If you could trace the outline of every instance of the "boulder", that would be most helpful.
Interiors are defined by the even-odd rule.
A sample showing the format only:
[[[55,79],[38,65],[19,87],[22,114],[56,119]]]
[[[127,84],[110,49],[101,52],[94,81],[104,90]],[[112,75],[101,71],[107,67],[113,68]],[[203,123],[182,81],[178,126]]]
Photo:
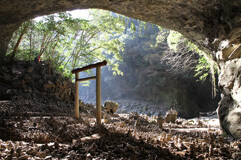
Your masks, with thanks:
[[[221,100],[219,104],[218,110],[217,110],[220,122],[220,125],[224,133],[229,135],[235,138],[240,139],[241,137],[241,120],[240,122],[241,116],[241,87],[240,89],[241,81],[241,59],[235,59],[226,62],[220,63],[221,68],[221,72],[219,76],[219,85],[222,91]]]
[[[165,121],[167,123],[172,122],[170,123],[175,123],[175,122],[177,119],[177,114],[178,114],[176,110],[171,110],[173,109],[170,110],[166,112]]]
[[[108,113],[114,114],[117,110],[119,108],[119,104],[117,102],[111,101],[106,101],[104,104],[104,110]]]
[[[163,124],[165,121],[165,119],[163,117],[159,116],[157,120],[157,122],[159,126],[160,129],[163,129]]]

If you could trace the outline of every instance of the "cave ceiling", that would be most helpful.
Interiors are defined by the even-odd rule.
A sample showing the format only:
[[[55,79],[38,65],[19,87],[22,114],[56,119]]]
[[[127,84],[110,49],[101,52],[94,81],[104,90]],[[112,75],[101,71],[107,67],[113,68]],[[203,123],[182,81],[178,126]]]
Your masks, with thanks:
[[[68,11],[76,9],[81,9],[96,8],[108,10],[141,20],[159,25],[165,28],[175,30],[180,32],[195,43],[202,47],[211,51],[217,51],[220,46],[220,42],[225,39],[228,39],[237,44],[240,43],[241,39],[240,33],[241,33],[241,0],[201,0],[133,0],[66,0],[35,0],[37,1],[25,0],[18,1],[14,0],[4,0],[0,2],[0,15],[1,19],[0,24],[0,38],[8,40],[14,31],[19,27],[22,22],[35,17],[63,11]]]

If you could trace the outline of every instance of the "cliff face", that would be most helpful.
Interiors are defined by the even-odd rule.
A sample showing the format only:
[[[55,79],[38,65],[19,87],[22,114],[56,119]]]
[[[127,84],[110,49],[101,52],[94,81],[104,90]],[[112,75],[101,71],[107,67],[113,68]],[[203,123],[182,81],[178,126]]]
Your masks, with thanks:
[[[170,31],[165,29],[161,31],[156,27],[154,27],[150,24],[147,25],[143,35],[140,35],[138,30],[134,38],[131,36],[125,40],[125,49],[123,54],[122,52],[123,60],[119,66],[124,75],[122,76],[115,76],[106,67],[102,68],[102,102],[109,100],[113,100],[119,102],[121,111],[135,111],[144,114],[152,115],[155,114],[160,114],[164,115],[170,108],[177,110],[180,117],[189,118],[197,117],[199,112],[215,111],[217,107],[220,97],[218,96],[214,99],[212,99],[212,85],[209,78],[204,82],[198,81],[198,77],[194,77],[195,71],[195,67],[198,62],[199,55],[188,50],[185,44],[185,41],[180,41],[177,46],[177,50],[175,51],[169,48],[167,41]],[[91,83],[89,87],[80,87],[80,99],[86,102],[93,102],[95,105],[95,81],[90,81]]]
[[[240,80],[240,73],[241,37],[241,0],[218,0],[214,1],[204,0],[200,1],[198,0],[177,0],[160,0],[156,1],[148,0],[144,1],[134,0],[114,0],[116,1],[104,0],[100,1],[94,0],[76,0],[72,1],[68,0],[50,0],[46,1],[42,0],[34,1],[24,0],[18,1],[10,0],[0,1],[0,15],[1,19],[0,24],[0,61],[2,61],[5,55],[8,43],[12,34],[19,26],[23,22],[31,18],[38,16],[52,13],[80,8],[97,8],[109,10],[142,20],[160,25],[166,28],[176,30],[182,33],[205,50],[210,52],[210,56],[218,63],[220,69],[219,84],[222,90],[222,99],[219,108],[220,120],[222,128],[229,134],[237,138],[241,138],[240,120],[240,108],[241,104],[240,99],[241,95]],[[229,118],[234,116],[237,118]],[[231,76],[231,78],[226,78]]]

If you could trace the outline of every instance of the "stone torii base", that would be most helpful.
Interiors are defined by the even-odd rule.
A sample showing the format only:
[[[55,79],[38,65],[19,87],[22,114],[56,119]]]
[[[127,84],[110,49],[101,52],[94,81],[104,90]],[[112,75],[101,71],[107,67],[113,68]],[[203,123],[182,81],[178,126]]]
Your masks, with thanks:
[[[79,82],[81,81],[85,81],[89,80],[96,79],[96,121],[98,126],[101,125],[101,113],[102,115],[101,108],[101,66],[105,66],[107,63],[107,61],[105,60],[103,61],[98,63],[85,66],[81,68],[77,68],[71,71],[73,75],[74,73],[75,75],[75,88],[76,92],[75,97],[75,117],[78,118],[79,118]],[[79,79],[79,72],[86,71],[84,70],[94,69],[92,68],[96,68],[96,76],[89,77],[85,78]]]

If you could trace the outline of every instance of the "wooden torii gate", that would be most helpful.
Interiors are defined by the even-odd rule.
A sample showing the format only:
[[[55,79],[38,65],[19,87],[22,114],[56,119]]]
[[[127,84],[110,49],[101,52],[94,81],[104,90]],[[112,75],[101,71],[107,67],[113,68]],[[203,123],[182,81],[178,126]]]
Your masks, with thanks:
[[[101,66],[105,66],[107,63],[107,61],[105,59],[104,61],[97,63],[88,65],[81,68],[77,68],[71,71],[73,75],[74,73],[75,75],[75,88],[76,92],[75,97],[75,117],[78,118],[79,118],[79,82],[81,81],[85,81],[89,80],[96,79],[96,119],[97,125],[101,125],[101,90]],[[89,77],[85,78],[79,79],[79,72],[86,71],[84,70],[94,69],[92,68],[96,68],[96,76]]]

